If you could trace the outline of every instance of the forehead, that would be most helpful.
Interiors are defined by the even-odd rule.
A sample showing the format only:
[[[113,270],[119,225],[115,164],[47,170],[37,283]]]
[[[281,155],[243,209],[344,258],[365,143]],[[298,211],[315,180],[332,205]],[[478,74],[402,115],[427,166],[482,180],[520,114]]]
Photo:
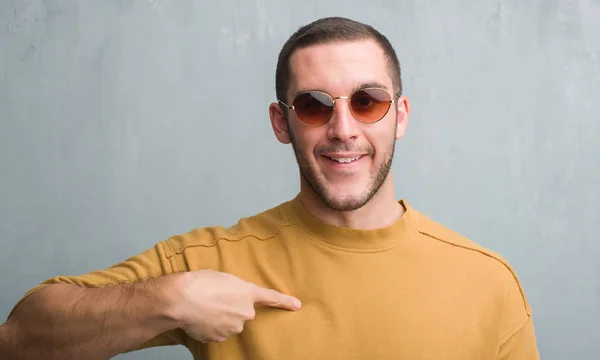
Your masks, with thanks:
[[[299,92],[309,90],[324,90],[334,96],[340,96],[345,95],[364,84],[378,83],[384,86],[388,91],[392,91],[392,82],[388,70],[388,63],[383,49],[373,40],[362,40],[349,42],[338,42],[315,45],[297,50],[290,59],[290,66],[292,78],[291,85],[288,91],[289,96]]]

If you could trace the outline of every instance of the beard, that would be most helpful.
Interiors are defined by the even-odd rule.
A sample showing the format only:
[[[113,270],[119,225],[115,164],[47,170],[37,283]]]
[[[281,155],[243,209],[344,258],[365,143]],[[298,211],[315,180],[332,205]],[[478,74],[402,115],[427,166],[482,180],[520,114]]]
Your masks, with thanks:
[[[301,176],[305,182],[313,191],[324,205],[335,211],[350,211],[358,209],[364,206],[376,195],[387,178],[392,165],[395,148],[395,137],[392,138],[383,150],[383,157],[376,167],[371,173],[366,188],[361,194],[354,196],[336,196],[327,185],[324,175],[318,172],[315,166],[311,165],[307,158],[298,146],[292,130],[288,125],[290,138]],[[363,156],[374,156],[374,148],[363,149],[351,148],[342,143],[337,143],[320,150],[331,152],[346,152],[355,151],[368,153]],[[397,121],[393,133],[396,134]]]

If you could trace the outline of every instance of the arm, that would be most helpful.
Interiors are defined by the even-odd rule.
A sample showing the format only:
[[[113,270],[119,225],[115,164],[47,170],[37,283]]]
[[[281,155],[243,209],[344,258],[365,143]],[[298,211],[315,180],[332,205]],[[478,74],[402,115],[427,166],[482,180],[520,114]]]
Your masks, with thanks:
[[[97,288],[85,288],[70,284],[59,284],[47,285],[29,295],[15,310],[7,322],[0,327],[0,354],[12,359],[31,359],[35,358],[54,359],[74,358],[97,359],[107,359],[119,354],[138,347],[161,334],[177,328],[178,324],[170,314],[172,300],[169,295],[175,287],[171,284],[175,276],[166,276],[159,279],[130,284]]]
[[[524,324],[520,327],[518,331],[508,338],[505,342],[501,344],[498,359],[503,360],[540,360],[540,355],[538,351],[536,339],[533,322],[531,317],[527,317]]]
[[[78,276],[58,276],[47,280],[37,287],[29,291],[13,309],[6,323],[0,327],[0,358],[20,359],[55,358],[75,358],[106,359],[111,355],[124,350],[134,350],[138,348],[183,343],[185,336],[181,330],[168,331],[176,325],[171,323],[168,310],[170,299],[165,296],[177,291],[177,286],[173,280],[179,277],[180,269],[174,267],[170,258],[166,255],[164,242],[157,245],[106,269],[92,272]]]
[[[108,269],[74,277],[56,277],[48,280],[39,287],[31,291],[14,308],[5,324],[0,327],[0,358],[19,359],[106,359],[121,353],[154,346],[186,344],[190,341],[223,341],[230,336],[242,331],[244,322],[255,317],[254,305],[258,304],[290,310],[297,310],[301,306],[296,299],[273,290],[261,288],[231,275],[206,269],[191,271],[173,266],[169,257],[165,256],[163,244],[158,244],[153,248],[148,250]]]
[[[497,359],[500,360],[540,360],[540,355],[538,349],[532,317],[532,311],[522,286],[519,280],[513,272],[507,279],[505,286],[504,299],[504,306],[502,326],[502,334]]]

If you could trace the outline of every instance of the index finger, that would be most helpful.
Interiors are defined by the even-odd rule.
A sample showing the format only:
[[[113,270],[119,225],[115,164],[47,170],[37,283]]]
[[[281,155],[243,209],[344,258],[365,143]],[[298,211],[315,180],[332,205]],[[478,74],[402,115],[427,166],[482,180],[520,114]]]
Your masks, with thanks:
[[[284,294],[272,289],[268,289],[256,286],[254,286],[253,295],[255,304],[259,304],[274,307],[290,310],[296,310],[300,309],[302,305],[300,301],[296,298],[292,296]]]

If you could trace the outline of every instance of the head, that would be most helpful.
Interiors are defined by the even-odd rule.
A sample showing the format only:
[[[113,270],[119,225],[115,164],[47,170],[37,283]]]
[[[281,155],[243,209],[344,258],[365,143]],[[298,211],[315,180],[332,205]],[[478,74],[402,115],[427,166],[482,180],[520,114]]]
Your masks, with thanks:
[[[289,38],[280,52],[276,72],[276,90],[278,102],[273,102],[269,109],[272,126],[279,141],[286,144],[291,142],[299,167],[303,191],[311,192],[326,206],[337,211],[350,211],[362,207],[377,195],[385,187],[393,187],[390,172],[396,141],[404,135],[409,113],[408,100],[403,96],[399,61],[392,46],[386,37],[370,26],[344,18],[324,18],[302,27]],[[325,123],[316,124],[303,121],[299,109],[300,95],[306,91],[321,91],[313,94],[334,107]],[[368,92],[357,90],[377,88],[377,95],[385,94],[392,101],[375,120],[362,113],[361,106],[369,106]],[[327,107],[319,107],[318,111],[326,111]],[[354,94],[354,98],[345,98]]]

